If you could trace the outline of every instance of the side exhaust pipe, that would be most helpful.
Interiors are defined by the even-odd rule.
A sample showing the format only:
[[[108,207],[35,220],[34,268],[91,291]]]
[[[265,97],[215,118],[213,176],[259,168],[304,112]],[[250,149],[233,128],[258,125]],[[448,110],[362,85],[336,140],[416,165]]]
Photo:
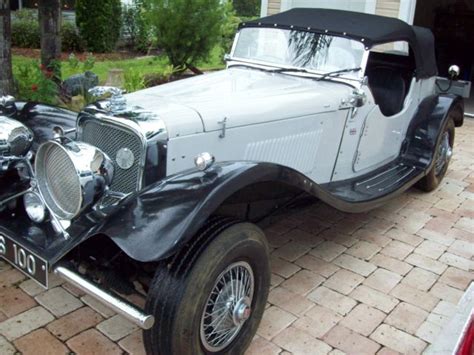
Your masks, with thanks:
[[[154,324],[155,321],[154,316],[144,314],[142,310],[138,309],[137,307],[126,300],[115,295],[100,288],[96,285],[79,274],[63,266],[59,266],[54,269],[54,273],[73,285],[96,299],[102,303],[126,318],[141,328],[146,330],[151,328]]]

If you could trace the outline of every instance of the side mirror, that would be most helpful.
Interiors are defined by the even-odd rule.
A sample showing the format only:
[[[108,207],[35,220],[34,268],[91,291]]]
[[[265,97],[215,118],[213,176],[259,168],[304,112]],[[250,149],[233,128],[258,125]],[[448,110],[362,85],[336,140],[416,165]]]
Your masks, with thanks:
[[[230,60],[231,58],[230,54],[229,53],[225,53],[227,54],[224,54],[224,61],[226,62]]]
[[[459,77],[460,73],[460,69],[459,66],[455,65],[451,65],[448,70],[449,76],[451,80],[455,80]]]
[[[352,106],[357,108],[365,105],[367,101],[367,97],[366,93],[363,90],[357,89],[355,90],[354,90],[350,98],[349,102]]]

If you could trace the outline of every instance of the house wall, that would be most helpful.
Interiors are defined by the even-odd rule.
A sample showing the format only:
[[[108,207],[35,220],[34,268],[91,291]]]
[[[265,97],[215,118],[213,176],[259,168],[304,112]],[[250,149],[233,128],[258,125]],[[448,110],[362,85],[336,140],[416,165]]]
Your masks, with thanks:
[[[400,18],[412,24],[415,10],[416,0],[317,0],[317,7],[344,9],[353,11],[357,11],[369,13],[374,13],[378,15]],[[262,16],[275,14],[293,7],[314,7],[316,1],[312,0],[262,0]]]

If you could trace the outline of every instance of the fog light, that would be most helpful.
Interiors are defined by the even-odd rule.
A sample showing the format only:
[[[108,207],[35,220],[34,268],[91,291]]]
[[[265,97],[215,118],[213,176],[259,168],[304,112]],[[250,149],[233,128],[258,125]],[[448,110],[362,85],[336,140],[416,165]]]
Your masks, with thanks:
[[[204,153],[200,153],[194,160],[195,165],[197,169],[203,171],[211,167],[215,160],[214,156],[209,153],[205,152]]]
[[[32,192],[29,192],[24,195],[24,204],[26,212],[29,218],[36,223],[40,223],[44,221],[46,216],[46,207],[43,201],[40,196],[36,193]]]

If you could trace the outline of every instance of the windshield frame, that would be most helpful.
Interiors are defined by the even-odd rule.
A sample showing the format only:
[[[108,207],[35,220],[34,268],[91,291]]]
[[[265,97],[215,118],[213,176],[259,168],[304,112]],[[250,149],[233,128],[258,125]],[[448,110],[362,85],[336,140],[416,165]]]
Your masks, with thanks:
[[[227,64],[227,68],[237,65],[231,63],[236,61],[239,65],[246,64],[250,64],[247,66],[270,71],[276,69],[287,69],[291,70],[298,69],[302,69],[306,72],[287,72],[289,73],[281,72],[280,74],[300,76],[306,76],[321,77],[328,73],[328,72],[300,67],[284,65],[263,61],[238,57],[234,56],[234,55],[239,39],[242,30],[246,30],[243,28],[236,33],[230,54],[226,58]],[[363,82],[370,51],[365,47],[360,66],[361,70],[359,72],[357,77],[347,75],[343,73],[337,76],[328,77],[323,80],[347,80],[351,82]],[[331,36],[343,38],[350,40],[353,39],[341,36],[336,36],[331,34]],[[302,32],[312,33],[310,31],[299,31]]]

